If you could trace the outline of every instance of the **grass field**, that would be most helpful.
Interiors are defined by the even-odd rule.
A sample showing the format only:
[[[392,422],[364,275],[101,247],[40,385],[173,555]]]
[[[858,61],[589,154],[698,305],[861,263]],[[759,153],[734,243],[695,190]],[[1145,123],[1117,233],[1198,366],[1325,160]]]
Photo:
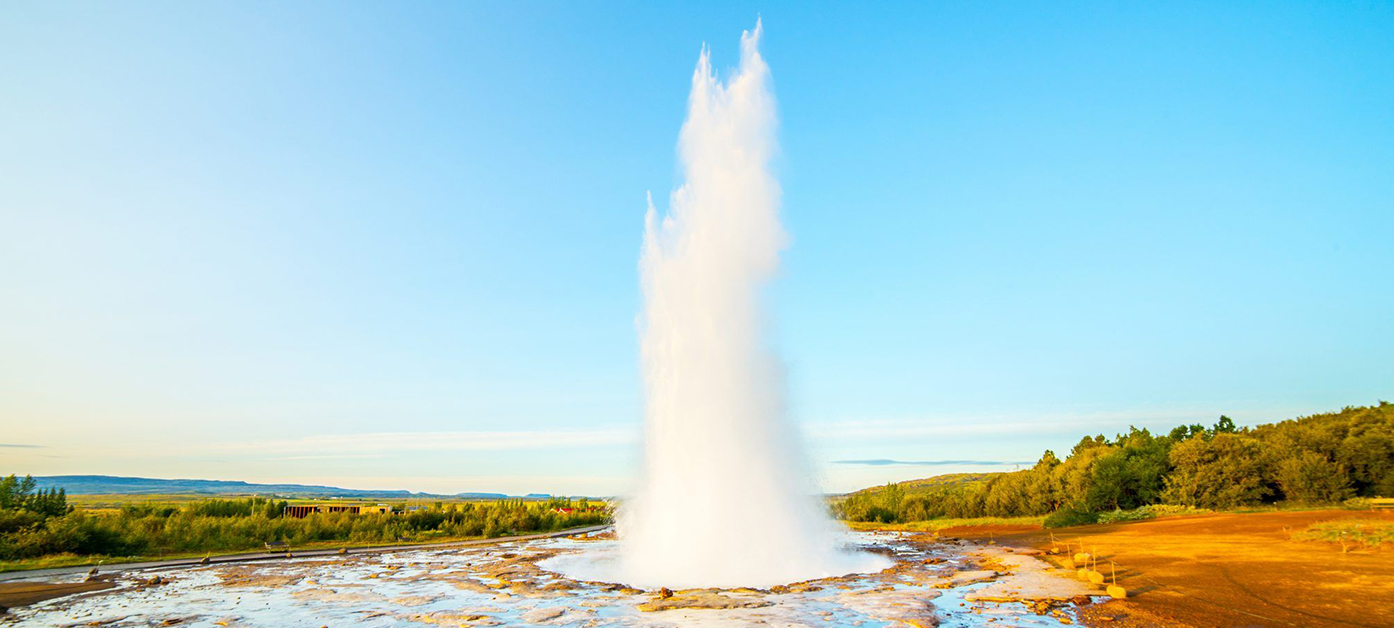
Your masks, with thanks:
[[[265,495],[210,494],[87,494],[66,496],[68,503],[91,511],[97,511],[107,509],[117,509],[125,505],[183,505],[213,499],[242,499],[248,497],[269,497]],[[290,504],[316,504],[323,503],[346,504],[386,504],[401,508],[417,506],[427,507],[439,503],[445,504],[486,503],[498,500],[471,498],[450,498],[432,499],[410,498],[307,498],[275,497],[275,501],[285,501]],[[545,501],[545,499],[510,498],[528,501]]]
[[[450,542],[554,531],[607,522],[611,514],[606,503],[560,499],[539,500],[458,498],[426,499],[303,499],[269,500],[192,494],[188,495],[76,495],[61,514],[9,509],[0,512],[0,572],[96,564],[111,564],[218,556],[264,551],[266,543],[286,544],[292,551]],[[394,507],[391,513],[318,513],[299,518],[282,515],[284,506],[315,503],[339,505],[382,504]]]
[[[60,554],[31,559],[0,561],[0,572],[21,571],[64,567],[98,565],[116,565],[127,563],[177,559],[198,558],[206,556],[223,556],[247,553],[255,549],[217,552],[179,552],[117,557],[112,556]],[[367,547],[384,545],[379,542],[324,541],[307,543],[291,547],[290,552],[311,550]],[[491,537],[434,535],[419,538],[407,541],[395,542],[390,545],[423,545],[478,540]]]

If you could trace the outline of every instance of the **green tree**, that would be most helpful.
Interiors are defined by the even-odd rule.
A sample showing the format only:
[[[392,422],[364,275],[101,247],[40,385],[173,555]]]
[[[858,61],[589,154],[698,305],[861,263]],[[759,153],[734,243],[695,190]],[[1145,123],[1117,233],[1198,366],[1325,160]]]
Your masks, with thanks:
[[[1119,436],[1110,452],[1096,461],[1091,473],[1090,483],[1085,504],[1088,509],[1094,511],[1105,509],[1131,509],[1159,501],[1164,485],[1164,479],[1170,468],[1169,455],[1171,440],[1166,437],[1154,437],[1149,430],[1132,427],[1128,434]]]
[[[1052,479],[1059,492],[1058,508],[1087,509],[1094,479],[1094,467],[1100,459],[1107,457],[1114,449],[1100,436],[1095,438],[1087,437],[1074,447],[1070,456],[1052,470]]]
[[[1324,456],[1315,452],[1303,451],[1278,463],[1276,476],[1284,495],[1287,499],[1310,503],[1339,502],[1352,496],[1353,492],[1350,487],[1349,477],[1344,469]]]
[[[1169,437],[1172,441],[1177,442],[1198,436],[1205,437],[1208,433],[1205,427],[1201,424],[1191,424],[1174,427],[1169,434]]]
[[[16,476],[13,474],[0,480],[0,510],[14,510],[19,508],[22,502],[22,498],[19,492],[19,483]]]
[[[1271,492],[1263,481],[1262,444],[1253,437],[1242,434],[1221,432],[1208,439],[1189,439],[1172,446],[1169,457],[1174,469],[1166,479],[1162,496],[1169,503],[1207,508],[1222,509],[1255,504]]]

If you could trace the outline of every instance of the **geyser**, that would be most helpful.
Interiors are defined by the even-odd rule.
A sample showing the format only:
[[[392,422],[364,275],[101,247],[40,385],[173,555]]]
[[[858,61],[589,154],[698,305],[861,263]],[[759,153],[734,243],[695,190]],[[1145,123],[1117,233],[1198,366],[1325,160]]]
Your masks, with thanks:
[[[889,562],[881,557],[844,550],[844,533],[826,514],[797,438],[784,410],[782,365],[764,338],[763,289],[776,272],[786,237],[779,220],[780,190],[769,164],[775,151],[775,107],[768,68],[758,51],[761,26],[742,34],[740,66],[723,84],[712,70],[705,45],[693,75],[687,115],[677,147],[685,183],[672,193],[666,218],[658,219],[650,198],[641,263],[644,310],[641,320],[642,360],[647,396],[643,477],[635,495],[625,501],[618,515],[619,555],[585,566],[566,559],[550,566],[574,576],[654,587],[764,586],[884,568]]]

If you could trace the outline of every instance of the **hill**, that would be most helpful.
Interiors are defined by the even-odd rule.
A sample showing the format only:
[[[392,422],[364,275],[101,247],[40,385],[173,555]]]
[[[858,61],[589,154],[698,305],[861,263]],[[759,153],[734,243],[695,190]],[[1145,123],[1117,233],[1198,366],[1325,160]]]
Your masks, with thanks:
[[[1288,502],[1297,505],[1365,504],[1364,500],[1394,495],[1394,405],[1380,400],[1376,405],[1350,408],[1245,428],[1223,414],[1212,427],[1192,423],[1157,433],[1134,427],[1111,438],[1101,434],[1082,437],[1063,459],[1048,450],[1029,468],[1011,472],[936,477],[852,493],[833,504],[840,517],[848,520],[892,523],[947,518],[1046,516],[1047,527],[1092,523],[1104,516],[1146,518],[1163,511],[1228,510]]]
[[[955,487],[968,487],[986,483],[994,476],[1000,475],[1005,472],[983,472],[979,473],[959,473],[938,475],[920,479],[908,480],[896,483],[907,495],[911,495],[929,492],[935,489]],[[846,495],[849,496],[863,495],[867,496],[874,495],[884,490],[885,486],[878,485],[862,489]]]
[[[189,479],[163,479],[98,475],[62,475],[58,476],[35,476],[39,489],[61,488],[71,495],[117,494],[142,495],[186,494],[217,496],[272,495],[282,497],[321,498],[331,497],[361,499],[430,498],[502,499],[509,496],[501,493],[462,493],[451,495],[420,493],[403,490],[361,490],[327,486],[292,484],[261,484],[236,481]],[[547,497],[539,495],[529,495],[528,498]]]

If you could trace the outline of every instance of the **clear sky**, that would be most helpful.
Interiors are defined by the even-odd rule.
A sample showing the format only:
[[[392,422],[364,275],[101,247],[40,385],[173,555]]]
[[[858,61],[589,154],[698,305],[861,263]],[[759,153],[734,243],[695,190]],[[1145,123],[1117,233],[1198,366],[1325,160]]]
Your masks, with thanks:
[[[354,487],[608,494],[625,490],[635,466],[642,397],[637,358],[637,262],[647,190],[661,200],[676,185],[675,144],[699,47],[706,41],[721,72],[736,63],[739,33],[761,17],[779,108],[784,219],[793,240],[771,299],[778,346],[788,365],[790,403],[830,491],[948,471],[1012,467],[934,461],[1033,462],[1046,447],[1065,451],[1084,433],[1213,420],[1222,412],[1247,425],[1394,397],[1394,3],[1373,2],[789,4],[4,2],[0,7],[0,473],[100,474],[312,482]],[[871,458],[920,464],[838,464]]]

